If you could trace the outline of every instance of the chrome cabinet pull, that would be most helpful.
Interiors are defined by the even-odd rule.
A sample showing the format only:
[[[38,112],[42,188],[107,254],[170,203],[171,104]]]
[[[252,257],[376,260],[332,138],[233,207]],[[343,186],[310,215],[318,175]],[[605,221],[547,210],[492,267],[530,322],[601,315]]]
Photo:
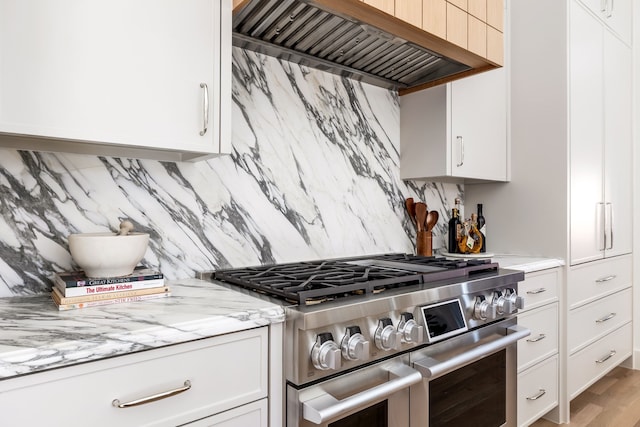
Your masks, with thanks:
[[[209,110],[209,100],[208,87],[206,83],[201,83],[199,88],[203,88],[204,92],[203,103],[203,130],[200,131],[200,136],[204,136],[208,130]]]
[[[601,278],[595,280],[596,283],[602,283],[607,282],[613,280],[618,276],[615,275],[611,275]]]
[[[130,401],[130,402],[121,403],[119,399],[114,399],[112,402],[112,406],[119,408],[125,408],[137,406],[149,403],[163,399],[185,392],[191,388],[191,382],[188,380],[186,380],[183,386],[175,389],[153,395]]]
[[[616,313],[610,313],[610,314],[606,316],[596,320],[596,323],[603,323],[609,320],[610,320],[616,316]]]
[[[537,337],[533,338],[530,338],[525,341],[529,342],[534,343],[542,340],[546,338],[546,335],[541,333]]]
[[[608,18],[609,18],[613,15],[614,5],[614,0],[608,0],[610,1],[609,6],[609,11],[607,17]]]
[[[601,12],[606,12],[607,10],[607,0],[601,0]]]
[[[598,250],[603,252],[606,248],[606,222],[605,203],[600,202],[596,204],[596,218],[598,243]]]
[[[547,291],[546,288],[537,288],[539,289],[531,290],[526,292],[527,294],[531,294],[533,295],[542,293]]]
[[[606,203],[605,206],[605,250],[609,250],[613,249],[613,212],[611,203]]]
[[[374,402],[381,400],[401,390],[409,387],[422,381],[422,376],[419,372],[404,364],[400,364],[386,369],[397,377],[382,384],[355,394],[342,400],[337,399],[329,393],[324,393],[308,401],[303,402],[303,418],[315,424],[322,424],[329,420],[359,408],[370,406]]]
[[[457,162],[457,167],[461,167],[464,163],[464,140],[462,136],[457,136],[456,138],[459,144],[460,148],[460,157],[459,155],[460,160],[458,164]]]
[[[539,389],[539,393],[536,394],[536,395],[525,398],[530,401],[534,401],[537,400],[546,394],[546,390],[542,389]]]
[[[616,352],[615,350],[611,350],[609,354],[606,356],[602,358],[595,361],[595,362],[599,364],[603,363],[612,357],[616,354]]]

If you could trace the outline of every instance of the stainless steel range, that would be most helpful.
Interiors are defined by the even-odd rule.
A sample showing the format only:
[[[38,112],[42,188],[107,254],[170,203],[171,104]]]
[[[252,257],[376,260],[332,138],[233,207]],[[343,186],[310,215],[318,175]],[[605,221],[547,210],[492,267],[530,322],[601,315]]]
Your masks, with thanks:
[[[528,335],[530,331],[517,327],[516,314],[523,301],[517,293],[517,283],[525,278],[522,272],[501,269],[489,260],[451,260],[402,254],[387,254],[376,256],[284,264],[218,271],[214,273],[215,280],[259,293],[285,306],[285,361],[287,426],[369,426],[399,427],[471,425],[469,417],[482,416],[482,420],[473,420],[473,426],[515,426],[515,387],[516,369],[515,352],[517,340]]]

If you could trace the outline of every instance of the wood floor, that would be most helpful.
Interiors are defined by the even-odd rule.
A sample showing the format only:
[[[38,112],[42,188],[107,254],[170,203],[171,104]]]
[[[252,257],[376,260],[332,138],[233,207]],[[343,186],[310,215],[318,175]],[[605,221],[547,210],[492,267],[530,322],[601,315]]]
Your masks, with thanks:
[[[640,371],[618,367],[573,400],[570,409],[570,423],[562,426],[581,427],[640,427]],[[544,420],[538,420],[531,427],[557,427],[557,424]]]

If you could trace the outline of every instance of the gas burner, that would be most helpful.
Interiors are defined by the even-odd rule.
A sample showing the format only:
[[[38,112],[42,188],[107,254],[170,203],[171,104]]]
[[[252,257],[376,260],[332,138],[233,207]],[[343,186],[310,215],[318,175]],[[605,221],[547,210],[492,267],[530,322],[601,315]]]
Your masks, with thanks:
[[[330,300],[361,295],[382,293],[387,289],[431,283],[441,280],[467,276],[476,272],[491,272],[497,270],[497,264],[493,264],[488,260],[449,260],[439,257],[427,257],[404,254],[389,254],[378,256],[281,264],[215,271],[214,278],[218,280],[262,292],[268,295],[302,305],[311,305]]]

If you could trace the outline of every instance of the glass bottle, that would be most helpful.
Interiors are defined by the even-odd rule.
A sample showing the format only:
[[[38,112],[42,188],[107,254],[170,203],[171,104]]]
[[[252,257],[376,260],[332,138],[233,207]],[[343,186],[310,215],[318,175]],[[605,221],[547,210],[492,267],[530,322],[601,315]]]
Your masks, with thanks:
[[[458,253],[458,243],[460,236],[461,223],[459,217],[459,212],[457,208],[452,208],[452,215],[448,225],[448,253]]]
[[[486,223],[485,218],[483,215],[483,204],[477,204],[477,226],[479,231],[483,238],[482,246],[480,250],[482,253],[486,252]]]

